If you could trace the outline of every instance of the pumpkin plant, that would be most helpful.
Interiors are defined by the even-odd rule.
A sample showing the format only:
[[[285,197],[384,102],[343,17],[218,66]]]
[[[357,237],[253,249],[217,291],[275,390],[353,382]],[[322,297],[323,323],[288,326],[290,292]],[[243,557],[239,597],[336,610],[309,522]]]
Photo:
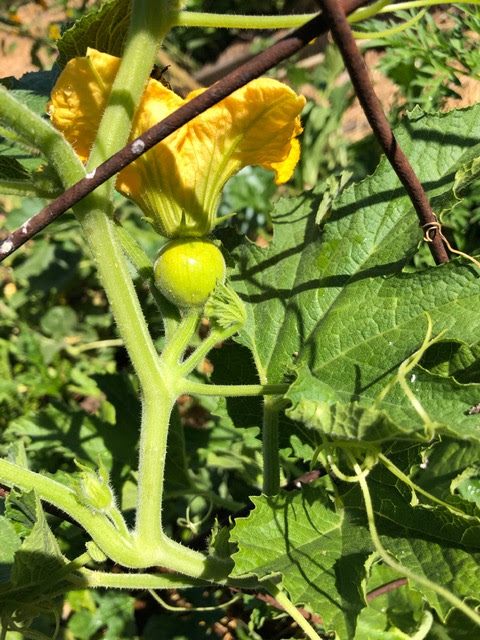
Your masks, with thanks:
[[[478,629],[479,539],[478,491],[480,442],[478,318],[478,267],[462,258],[416,270],[409,261],[423,238],[409,197],[386,158],[360,183],[328,182],[278,202],[272,212],[273,239],[265,248],[237,235],[217,211],[225,183],[245,166],[256,165],[273,172],[276,185],[288,182],[300,157],[304,97],[276,79],[262,78],[248,82],[146,150],[143,134],[202,94],[200,89],[183,98],[150,75],[159,45],[171,29],[184,25],[261,28],[293,27],[312,16],[259,17],[186,12],[176,0],[111,0],[65,33],[59,42],[61,69],[45,106],[49,120],[28,106],[34,90],[0,88],[0,122],[10,153],[0,156],[0,189],[9,194],[54,196],[82,180],[93,180],[101,164],[128,144],[137,157],[72,207],[91,254],[121,339],[133,368],[136,384],[105,392],[118,438],[138,436],[138,462],[129,466],[129,479],[116,477],[114,447],[88,457],[78,448],[68,468],[43,472],[30,462],[32,443],[15,423],[6,432],[17,436],[0,460],[0,482],[11,490],[0,524],[3,539],[0,602],[2,637],[48,638],[35,624],[34,617],[50,613],[59,631],[61,596],[89,588],[165,590],[219,588],[270,594],[309,638],[383,638],[386,629],[395,638],[458,638],[465,629]],[[479,177],[480,108],[442,113],[411,112],[396,128],[396,135],[440,220]],[[237,468],[254,496],[240,504],[226,479],[203,490],[187,466],[187,445],[178,427],[177,400],[186,397],[204,399],[238,443],[256,453],[237,457]],[[170,495],[164,484],[169,463],[185,481],[180,491],[230,509],[227,520],[218,518],[202,547],[185,544],[167,517]],[[157,241],[152,255],[142,249],[142,231],[136,226],[137,238],[114,216],[115,189],[132,201]],[[53,534],[43,508],[81,528],[83,552],[72,556],[58,528]],[[145,281],[163,329],[148,325],[136,279]],[[381,0],[350,15],[351,23],[391,9]],[[125,419],[125,405],[139,402],[139,426]],[[391,584],[377,609],[369,593]],[[131,509],[126,508],[125,488],[133,480],[135,498]],[[27,419],[40,426],[47,408],[37,408]],[[17,512],[28,505],[31,526],[21,526]],[[25,149],[41,159],[38,166],[25,164]],[[287,479],[308,473],[312,482],[297,480],[289,491]],[[106,35],[117,19],[122,37]],[[207,356],[214,369],[210,378],[202,370]],[[92,423],[97,430],[106,416],[99,412]],[[0,248],[5,256],[13,249],[8,238]],[[21,234],[28,236],[31,221],[24,219]],[[258,478],[249,477],[247,469],[258,469]],[[209,326],[200,340],[199,325]]]

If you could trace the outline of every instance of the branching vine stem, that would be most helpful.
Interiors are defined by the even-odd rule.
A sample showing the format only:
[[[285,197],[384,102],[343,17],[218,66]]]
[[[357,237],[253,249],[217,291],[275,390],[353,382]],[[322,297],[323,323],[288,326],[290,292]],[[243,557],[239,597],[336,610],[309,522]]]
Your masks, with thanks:
[[[369,530],[375,548],[384,563],[408,579],[434,591],[438,595],[446,600],[452,605],[460,610],[475,623],[480,626],[480,616],[470,607],[446,588],[433,582],[426,577],[414,573],[396,561],[387,551],[382,544],[376,526],[373,506],[370,492],[366,478],[362,474],[362,470],[359,464],[352,459],[352,463],[364,498]]]
[[[311,640],[321,640],[320,636],[319,636],[311,625],[301,612],[293,604],[282,590],[278,586],[271,582],[267,582],[266,586],[268,590],[280,605],[295,621],[305,634]]]
[[[214,384],[208,385],[187,380],[183,386],[184,393],[197,395],[220,396],[228,397],[251,396],[282,395],[286,393],[289,387],[289,384],[243,385],[218,385]]]
[[[263,493],[266,495],[275,495],[279,493],[280,487],[279,437],[278,432],[279,413],[280,405],[275,402],[275,397],[265,397],[264,401],[263,414],[262,446],[263,460]]]
[[[318,4],[322,7],[330,23],[332,35],[341,53],[356,93],[370,125],[380,145],[407,192],[417,213],[421,225],[438,222],[437,218],[432,209],[426,194],[419,180],[395,137],[376,95],[367,70],[342,6],[337,0],[317,0]],[[433,257],[436,264],[448,262],[448,255],[441,236],[438,232],[432,232],[429,246]]]
[[[91,192],[176,130],[210,107],[216,104],[249,82],[296,53],[314,39],[328,30],[329,24],[325,16],[319,15],[289,35],[280,40],[245,64],[187,103],[102,163],[90,171],[89,176],[78,181],[18,229],[9,234],[0,246],[0,262],[10,255],[27,241]],[[344,0],[344,11],[348,14],[367,3],[366,0]]]

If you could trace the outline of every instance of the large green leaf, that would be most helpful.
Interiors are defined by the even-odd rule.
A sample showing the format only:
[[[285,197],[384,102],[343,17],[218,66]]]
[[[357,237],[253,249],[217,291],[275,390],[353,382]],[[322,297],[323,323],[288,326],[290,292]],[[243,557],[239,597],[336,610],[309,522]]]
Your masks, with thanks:
[[[363,582],[367,574],[367,558],[376,551],[370,537],[361,493],[357,485],[341,498],[345,508],[336,510],[326,494],[324,486],[319,484],[315,487],[303,487],[302,491],[288,494],[284,492],[276,496],[253,498],[255,508],[246,519],[237,519],[230,539],[237,543],[239,550],[233,557],[235,564],[234,577],[257,575],[258,579],[280,574],[292,601],[303,605],[322,617],[326,630],[334,630],[342,640],[354,637],[357,616],[364,606]],[[477,597],[477,579],[480,562],[480,525],[473,520],[455,515],[443,507],[428,508],[411,506],[405,487],[396,487],[397,479],[383,469],[378,469],[368,478],[373,500],[376,524],[383,546],[404,566],[415,573],[447,588],[459,597]],[[452,605],[439,596],[433,588],[412,581],[412,586],[422,594],[443,619],[448,613]]]
[[[16,622],[24,622],[29,623],[34,616],[47,611],[53,612],[58,605],[54,600],[58,595],[66,592],[72,586],[61,572],[65,565],[65,560],[61,553],[56,539],[48,527],[40,502],[37,496],[36,501],[36,521],[30,533],[16,550],[11,568],[10,579],[0,585],[0,610],[5,621],[15,614]]]
[[[376,442],[401,438],[406,439],[418,438],[424,439],[428,434],[414,407],[398,383],[392,389],[380,404],[381,410],[367,405],[374,400],[369,393],[358,393],[358,402],[352,389],[342,389],[340,383],[324,382],[326,376],[312,375],[305,365],[299,371],[298,377],[285,396],[292,401],[292,406],[287,412],[289,416],[336,439]],[[480,417],[469,413],[473,402],[480,394],[479,384],[460,385],[455,380],[429,374],[418,367],[409,376],[408,384],[434,424],[437,432],[473,441],[480,442]]]
[[[391,364],[402,361],[425,334],[424,321],[412,339],[408,341],[406,322],[417,323],[423,312],[438,303],[448,284],[442,285],[442,276],[456,278],[443,266],[434,277],[429,273],[403,277],[402,284],[379,277],[398,274],[422,237],[413,208],[390,165],[383,159],[374,175],[344,191],[335,204],[323,231],[314,223],[321,197],[314,192],[280,203],[273,212],[274,238],[268,248],[263,249],[247,241],[235,251],[237,271],[232,274],[232,280],[247,304],[248,318],[240,340],[252,350],[259,370],[273,382],[278,382],[294,360],[294,354],[300,351],[300,358],[314,364],[320,361],[319,342],[332,351],[372,339],[372,335],[383,334],[382,351],[387,353]],[[434,116],[416,114],[398,129],[397,136],[434,204],[451,199],[455,174],[480,140],[480,105],[467,110]],[[469,268],[462,271],[452,293],[452,305],[465,286],[475,297],[475,272]],[[445,328],[434,323],[435,333]],[[375,324],[382,319],[386,320],[375,331]],[[383,369],[374,363],[377,376]],[[408,289],[413,286],[416,290],[409,295]],[[473,306],[475,298],[470,300],[470,312]],[[398,300],[399,288],[404,292]]]
[[[401,363],[419,349],[427,331],[426,311],[432,319],[434,336],[446,329],[446,340],[460,340],[469,346],[478,340],[480,296],[477,270],[469,264],[453,263],[408,274],[400,272],[422,236],[412,206],[389,165],[383,159],[374,175],[347,190],[338,198],[322,232],[314,221],[320,197],[314,193],[280,203],[273,214],[274,239],[266,250],[246,242],[236,250],[237,270],[231,278],[247,305],[248,320],[238,339],[252,350],[261,379],[273,383],[281,381],[290,367],[305,363],[330,396],[329,403],[358,401],[363,408],[371,408],[375,398],[396,373]],[[414,114],[397,132],[399,140],[433,201],[440,209],[450,205],[455,174],[476,151],[480,137],[480,106],[469,110],[436,116]],[[433,420],[451,428],[451,433],[468,438],[479,438],[480,417],[464,413],[477,402],[478,387],[459,387],[448,381],[414,371],[413,393],[420,396]],[[422,422],[398,385],[394,386],[378,409],[385,410],[398,429],[421,430]],[[445,393],[445,407],[437,398]]]
[[[356,617],[364,605],[361,589],[361,582],[366,576],[364,564],[372,546],[363,528],[349,529],[345,535],[345,513],[337,512],[322,489],[304,486],[301,492],[289,493],[283,492],[273,497],[260,496],[252,498],[255,507],[248,517],[237,519],[230,540],[238,544],[239,550],[233,557],[236,565],[232,576],[255,575],[261,578],[276,574],[282,574],[284,585],[295,604],[303,604],[311,611],[321,616],[327,629],[336,631],[342,639],[353,636]]]
[[[478,598],[478,577],[480,569],[480,522],[478,518],[465,517],[442,506],[435,507],[419,505],[412,508],[410,490],[383,467],[376,467],[368,477],[369,490],[371,495],[376,524],[383,546],[402,565],[414,573],[444,587],[460,598]],[[349,514],[351,527],[366,527],[366,517],[360,488],[356,486],[341,498]],[[442,597],[431,587],[412,581],[412,585],[424,596],[443,620],[452,608],[451,603]]]

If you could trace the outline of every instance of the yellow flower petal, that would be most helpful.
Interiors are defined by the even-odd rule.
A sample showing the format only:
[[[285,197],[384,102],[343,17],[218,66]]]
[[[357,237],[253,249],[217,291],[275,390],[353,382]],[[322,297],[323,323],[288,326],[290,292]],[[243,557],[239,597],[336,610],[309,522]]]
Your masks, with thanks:
[[[87,49],[87,57],[81,57],[70,60],[54,86],[51,96],[51,100],[46,106],[53,125],[59,130],[73,147],[83,162],[87,160],[97,132],[101,116],[106,106],[116,74],[120,64],[120,59],[97,51],[93,49]]]
[[[302,131],[299,115],[306,100],[280,82],[263,78],[249,83],[174,133],[119,173],[117,189],[138,203],[147,216],[161,233],[168,236],[183,235],[201,236],[213,229],[219,197],[226,181],[245,165],[259,165],[274,171],[276,184],[281,184],[289,179],[299,158],[300,146],[296,138]],[[82,158],[86,158],[92,143],[120,61],[108,55],[89,50],[88,58],[78,58],[69,62],[54,88],[50,109],[54,125],[61,130]],[[204,90],[194,91],[184,100],[155,80],[150,78],[134,119],[130,140],[135,138]]]

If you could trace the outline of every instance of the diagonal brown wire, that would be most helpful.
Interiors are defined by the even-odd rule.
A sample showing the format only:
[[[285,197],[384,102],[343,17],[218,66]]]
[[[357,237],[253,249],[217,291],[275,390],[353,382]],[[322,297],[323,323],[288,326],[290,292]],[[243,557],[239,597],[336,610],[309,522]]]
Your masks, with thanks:
[[[338,0],[317,0],[329,21],[332,35],[341,53],[359,101],[378,141],[409,196],[420,220],[420,226],[425,229],[425,238],[428,239],[431,252],[436,264],[446,263],[449,259],[445,246],[443,242],[438,220],[432,209],[426,194],[408,159],[396,139],[376,95],[367,70],[342,6]]]
[[[223,78],[211,87],[151,128],[96,168],[93,177],[80,180],[20,227],[5,238],[0,246],[0,262],[10,255],[31,238],[100,185],[176,130],[247,83],[263,74],[270,69],[297,52],[318,36],[327,32],[330,27],[325,15],[318,15],[309,22],[277,42],[245,64]],[[369,0],[344,0],[343,7],[347,15],[365,4]]]

